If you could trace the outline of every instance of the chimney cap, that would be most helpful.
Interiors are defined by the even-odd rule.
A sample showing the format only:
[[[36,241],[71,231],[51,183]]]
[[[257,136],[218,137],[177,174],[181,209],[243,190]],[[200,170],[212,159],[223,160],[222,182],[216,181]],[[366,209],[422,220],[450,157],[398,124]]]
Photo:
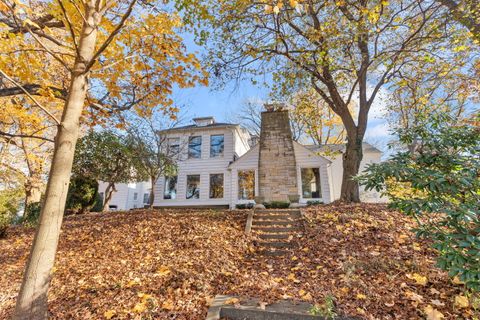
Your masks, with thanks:
[[[273,102],[269,103],[265,103],[264,106],[265,110],[269,112],[278,111],[286,111],[288,108],[286,103],[278,102]]]
[[[201,117],[193,118],[194,123],[198,126],[205,126],[210,125],[215,123],[215,118],[212,116],[209,116],[205,117]]]

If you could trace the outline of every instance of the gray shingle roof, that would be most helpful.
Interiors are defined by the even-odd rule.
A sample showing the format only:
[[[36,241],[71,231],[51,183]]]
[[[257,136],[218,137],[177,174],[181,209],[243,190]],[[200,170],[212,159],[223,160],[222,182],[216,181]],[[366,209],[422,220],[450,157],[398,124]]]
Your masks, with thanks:
[[[211,124],[199,126],[195,124],[188,125],[166,129],[159,132],[167,132],[180,130],[197,129],[210,128],[225,127],[236,126],[239,124],[229,123],[220,123],[216,122]]]
[[[326,145],[303,145],[307,148],[313,152],[342,152],[345,150],[346,144],[328,144]],[[366,152],[371,152],[382,153],[381,151],[372,145],[366,142],[363,142],[363,151]]]

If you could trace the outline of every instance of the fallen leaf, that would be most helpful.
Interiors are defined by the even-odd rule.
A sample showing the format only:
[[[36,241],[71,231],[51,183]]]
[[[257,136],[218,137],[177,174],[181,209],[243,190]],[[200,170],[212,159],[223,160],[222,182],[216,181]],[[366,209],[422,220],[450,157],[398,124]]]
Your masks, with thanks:
[[[225,304],[230,305],[238,304],[239,303],[239,299],[237,298],[230,298],[226,300],[225,303]]]
[[[456,295],[454,301],[454,305],[459,308],[468,308],[469,306],[469,301],[467,297],[460,295]]]
[[[174,309],[174,305],[172,300],[167,300],[162,303],[162,309],[170,311]]]
[[[429,305],[424,308],[425,315],[427,316],[427,320],[439,320],[444,319],[444,315],[439,311],[433,308],[433,307]]]
[[[157,274],[161,276],[165,276],[171,273],[171,271],[169,267],[165,266],[162,266],[158,269]]]
[[[146,304],[143,302],[139,302],[141,303],[137,303],[132,310],[133,312],[137,313],[141,313],[145,311],[146,309]]]
[[[416,284],[424,286],[426,285],[428,281],[426,276],[423,276],[417,273],[415,273],[412,275],[407,274],[407,277],[410,279],[415,280]]]
[[[366,295],[362,294],[361,294],[360,293],[356,295],[357,300],[358,299],[362,299],[363,300],[367,298]]]
[[[104,317],[107,319],[111,319],[116,315],[116,311],[112,310],[108,310],[104,313]]]

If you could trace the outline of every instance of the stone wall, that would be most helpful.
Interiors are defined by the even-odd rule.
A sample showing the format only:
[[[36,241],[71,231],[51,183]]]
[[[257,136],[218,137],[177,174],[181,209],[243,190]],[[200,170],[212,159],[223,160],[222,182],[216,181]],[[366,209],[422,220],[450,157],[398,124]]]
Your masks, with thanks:
[[[298,202],[298,193],[296,163],[288,111],[267,111],[261,113],[261,127],[258,172],[259,197],[257,198],[257,202],[283,201]]]

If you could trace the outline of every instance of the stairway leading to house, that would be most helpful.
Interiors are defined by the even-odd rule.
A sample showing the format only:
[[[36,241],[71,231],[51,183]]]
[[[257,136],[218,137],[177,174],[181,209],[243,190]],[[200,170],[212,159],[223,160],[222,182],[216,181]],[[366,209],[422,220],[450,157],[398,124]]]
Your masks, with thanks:
[[[251,231],[262,240],[258,243],[260,253],[267,256],[282,256],[286,254],[295,247],[297,241],[303,234],[302,216],[301,215],[300,210],[282,209],[268,209],[264,210],[255,210],[253,215]]]

